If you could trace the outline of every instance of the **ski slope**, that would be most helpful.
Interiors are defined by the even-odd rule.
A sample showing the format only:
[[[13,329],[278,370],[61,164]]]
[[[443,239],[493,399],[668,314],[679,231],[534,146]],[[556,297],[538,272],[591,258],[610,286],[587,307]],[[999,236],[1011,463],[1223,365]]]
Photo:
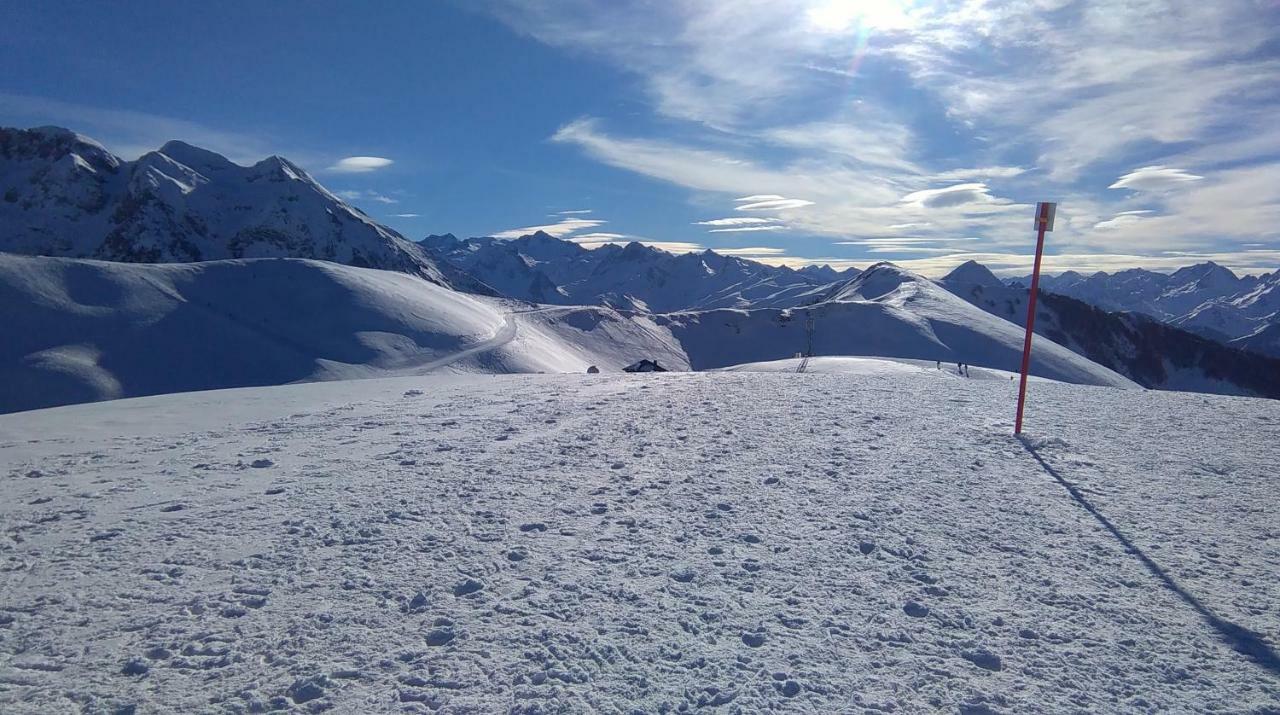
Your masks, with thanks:
[[[628,318],[603,307],[541,310],[527,305],[457,292],[409,274],[300,259],[264,259],[149,265],[0,254],[0,322],[7,336],[0,344],[0,412],[134,396],[314,380],[351,379],[446,370],[480,372],[583,372],[592,363],[615,371],[640,357],[656,356],[674,369],[688,369],[687,360],[667,335],[646,318]]]
[[[944,377],[914,365],[869,369],[853,371],[552,375],[433,375],[211,391],[61,407],[0,417],[0,712],[88,712],[421,711],[462,712],[1040,712],[1271,712],[1280,707],[1280,520],[1277,511],[1280,411],[1272,401],[1036,382],[1031,389],[1026,443],[1010,436],[1013,383]]]

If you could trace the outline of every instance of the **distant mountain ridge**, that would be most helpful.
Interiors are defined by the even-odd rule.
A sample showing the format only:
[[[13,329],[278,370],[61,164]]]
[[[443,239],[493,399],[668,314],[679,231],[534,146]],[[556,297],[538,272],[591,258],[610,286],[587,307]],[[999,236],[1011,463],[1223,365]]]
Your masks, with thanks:
[[[122,160],[91,139],[62,128],[42,127],[28,130],[0,128],[0,251],[36,255],[94,258],[128,262],[189,262],[237,258],[277,257],[310,258],[417,274],[443,286],[451,282],[426,251],[342,201],[287,159],[274,155],[246,168],[215,153],[175,140],[132,161]]]
[[[1166,274],[1142,269],[1130,269],[1112,274],[1100,272],[1087,276],[1073,271],[1041,277],[1041,288],[1046,291],[1077,299],[1106,311],[1141,313],[1182,329],[1228,344],[1280,357],[1280,345],[1265,336],[1275,334],[1269,327],[1280,323],[1280,271],[1254,276],[1237,276],[1231,270],[1212,262],[1204,262]],[[1029,278],[1019,278],[1014,281],[1023,286],[1030,284]]]
[[[1224,344],[1164,322],[1140,312],[1110,312],[1086,302],[1041,288],[1036,317],[1036,333],[1126,376],[1147,388],[1205,392],[1280,398],[1280,360],[1231,344]],[[978,307],[1021,326],[1025,326],[1029,289],[1017,284],[1003,284],[984,267],[970,260],[939,281],[944,287]]]
[[[484,237],[459,239],[451,234],[427,236],[421,243],[444,261],[511,298],[549,304],[595,304],[652,313],[717,308],[784,308],[818,301],[827,286],[857,275],[857,268],[838,272],[826,266],[798,270],[768,265],[708,250],[700,253],[674,254],[636,242],[622,245],[611,244],[592,249],[539,232],[512,240]]]

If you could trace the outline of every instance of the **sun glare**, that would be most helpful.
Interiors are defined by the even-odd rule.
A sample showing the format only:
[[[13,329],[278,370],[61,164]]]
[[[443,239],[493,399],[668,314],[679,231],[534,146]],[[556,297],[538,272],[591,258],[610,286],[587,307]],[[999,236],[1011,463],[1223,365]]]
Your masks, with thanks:
[[[806,13],[808,21],[813,28],[822,32],[839,33],[859,29],[902,29],[910,26],[912,18],[909,11],[913,3],[909,0],[818,0]]]

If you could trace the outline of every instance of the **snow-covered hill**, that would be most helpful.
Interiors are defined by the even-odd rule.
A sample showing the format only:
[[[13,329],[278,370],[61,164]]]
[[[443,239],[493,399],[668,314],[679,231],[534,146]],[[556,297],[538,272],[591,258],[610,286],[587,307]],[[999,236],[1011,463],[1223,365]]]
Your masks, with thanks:
[[[1031,387],[1027,443],[1010,436],[1015,385],[1008,381],[946,379],[927,370],[901,375],[708,373],[413,377],[171,395],[0,416],[0,710],[6,713],[121,712],[814,712],[818,713],[1273,712],[1280,708],[1280,529],[1273,503],[1280,488],[1280,418],[1272,401],[1036,383]]]
[[[993,380],[1005,382],[1017,379],[1018,372],[968,366],[962,371],[955,363],[941,364],[937,361],[914,360],[910,359],[825,356],[818,356],[741,364],[717,369],[726,372],[768,372],[867,375],[912,375],[927,379],[960,380]],[[1029,382],[1056,382],[1046,378],[1031,376]]]
[[[609,372],[646,357],[674,370],[700,369],[790,357],[798,352],[957,361],[1004,370],[1016,370],[1022,337],[1017,327],[975,308],[923,278],[885,264],[832,291],[828,301],[803,310],[723,310],[673,314],[623,313],[603,306],[542,306],[460,293],[408,274],[294,259],[262,259],[150,265],[0,254],[0,321],[10,338],[0,344],[0,412],[161,393],[314,380],[361,378],[441,370],[492,372],[584,372],[591,364]],[[1131,386],[1130,381],[1045,340],[1038,345],[1033,374],[1079,383]]]
[[[886,262],[872,266],[857,277],[831,288],[821,302],[806,308],[686,312],[656,316],[657,324],[667,327],[684,348],[694,369],[720,368],[742,363],[778,360],[805,353],[820,356],[882,356],[967,364],[1009,371],[1019,369],[1024,332],[1016,325],[974,306],[927,279]],[[1037,341],[1031,374],[1081,384],[1135,386],[1130,380],[1048,340]]]
[[[614,371],[640,357],[656,357],[673,369],[688,369],[688,362],[668,334],[645,317],[627,317],[601,307],[544,309],[459,293],[414,275],[297,259],[266,259],[147,265],[0,254],[0,321],[6,336],[0,343],[0,412],[131,396],[312,380],[343,379],[424,372],[442,369],[488,372],[584,371],[591,364]]]
[[[311,258],[413,273],[445,286],[449,281],[423,249],[351,207],[318,184],[306,172],[282,157],[272,156],[250,167],[239,166],[219,155],[175,140],[130,162],[119,159],[93,140],[61,128],[44,127],[30,130],[0,129],[0,251],[136,262],[184,262],[239,258],[274,257]]]
[[[1242,351],[1237,343],[1226,344],[1179,329],[1142,313],[1110,313],[1076,299],[1042,290],[1037,306],[1036,333],[1070,349],[1096,363],[1112,369],[1149,388],[1280,398],[1280,361]],[[1027,290],[1019,285],[1004,285],[982,265],[970,261],[954,270],[939,283],[972,304],[1009,321],[1025,327]]]
[[[622,246],[611,244],[592,249],[539,232],[516,239],[476,238],[461,240],[449,234],[427,237],[421,243],[445,261],[509,297],[534,302],[556,304],[595,304],[653,313],[721,308],[782,308],[812,303],[822,293],[823,287],[858,274],[856,268],[838,272],[823,266],[798,271],[711,252],[674,254],[635,242]]]

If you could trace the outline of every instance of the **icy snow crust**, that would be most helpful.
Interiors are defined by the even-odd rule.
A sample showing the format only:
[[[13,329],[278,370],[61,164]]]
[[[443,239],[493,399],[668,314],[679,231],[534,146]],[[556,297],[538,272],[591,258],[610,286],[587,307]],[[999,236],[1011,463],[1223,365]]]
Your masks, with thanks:
[[[1014,384],[912,368],[913,372],[857,374],[713,373],[403,377],[157,396],[0,416],[0,712],[243,712],[278,706],[344,712],[648,712],[718,704],[723,711],[1269,712],[1279,707],[1280,523],[1275,509],[1280,411],[1272,401],[1037,383],[1032,387],[1027,445],[1009,436]]]

